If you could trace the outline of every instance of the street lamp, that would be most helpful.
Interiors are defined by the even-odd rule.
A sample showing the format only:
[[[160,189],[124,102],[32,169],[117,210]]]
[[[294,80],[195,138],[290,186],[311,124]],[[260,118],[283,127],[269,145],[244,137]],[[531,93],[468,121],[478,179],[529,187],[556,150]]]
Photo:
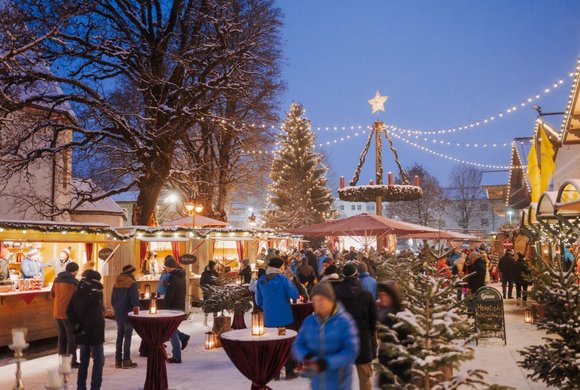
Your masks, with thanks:
[[[509,218],[509,222],[510,226],[512,224],[512,220],[513,210],[509,209],[511,210],[507,210],[507,213]]]
[[[196,204],[195,201],[189,201],[184,204],[184,205],[186,209],[192,216],[192,227],[195,228],[195,220],[196,214],[200,214],[203,209],[203,206],[199,204]]]
[[[249,225],[252,229],[253,228],[256,226],[256,220],[257,218],[253,212],[252,213],[248,218]]]

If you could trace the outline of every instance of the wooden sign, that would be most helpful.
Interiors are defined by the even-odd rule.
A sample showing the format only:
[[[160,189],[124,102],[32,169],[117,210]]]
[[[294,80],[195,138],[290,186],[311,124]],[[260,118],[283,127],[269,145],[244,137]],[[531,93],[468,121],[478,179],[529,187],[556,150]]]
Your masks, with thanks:
[[[101,260],[106,261],[111,256],[113,252],[113,248],[109,247],[106,247],[99,250],[98,254],[98,258]]]
[[[490,287],[483,287],[477,290],[475,297],[475,323],[478,334],[476,341],[480,338],[500,338],[504,340],[504,344],[506,344],[505,317],[504,312],[503,299],[499,291]]]
[[[197,257],[194,255],[190,254],[187,254],[180,256],[179,260],[181,264],[187,265],[196,263],[197,261]]]

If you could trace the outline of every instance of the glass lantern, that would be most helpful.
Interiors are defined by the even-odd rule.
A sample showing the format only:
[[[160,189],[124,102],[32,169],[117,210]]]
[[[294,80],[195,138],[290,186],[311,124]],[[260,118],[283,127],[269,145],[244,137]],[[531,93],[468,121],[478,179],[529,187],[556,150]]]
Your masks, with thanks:
[[[156,314],[157,314],[157,298],[155,297],[151,297],[150,302],[150,304],[149,313],[153,315]]]
[[[145,299],[149,299],[151,296],[151,286],[148,284],[146,284],[145,287],[145,292],[144,297]]]
[[[530,309],[526,308],[524,312],[524,322],[529,324],[534,323],[532,314]]]
[[[211,331],[206,333],[205,334],[205,349],[207,350],[211,350],[216,348],[217,346],[217,335],[215,332]]]
[[[255,336],[260,336],[264,334],[264,313],[261,311],[253,311],[252,314],[252,335]]]

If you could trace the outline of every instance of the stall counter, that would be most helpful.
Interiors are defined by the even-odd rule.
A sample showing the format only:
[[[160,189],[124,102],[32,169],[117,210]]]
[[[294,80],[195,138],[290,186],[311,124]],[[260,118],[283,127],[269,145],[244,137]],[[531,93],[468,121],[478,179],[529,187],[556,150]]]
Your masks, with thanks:
[[[31,341],[55,337],[58,336],[56,322],[53,318],[53,300],[50,295],[51,289],[47,287],[39,290],[20,291],[6,292],[0,293],[0,346],[4,346],[8,345],[12,342],[11,329],[13,328],[24,327],[28,329],[26,340]]]

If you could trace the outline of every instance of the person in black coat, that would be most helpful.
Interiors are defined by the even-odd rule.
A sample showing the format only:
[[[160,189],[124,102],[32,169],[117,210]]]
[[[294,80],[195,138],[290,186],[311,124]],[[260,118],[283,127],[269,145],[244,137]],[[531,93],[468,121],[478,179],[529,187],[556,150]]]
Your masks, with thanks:
[[[475,294],[478,289],[485,286],[486,268],[485,262],[481,256],[478,252],[474,251],[469,256],[471,264],[469,267],[468,286],[472,294]]]
[[[502,287],[503,298],[506,299],[506,287],[508,287],[507,296],[508,299],[513,299],[512,290],[513,292],[514,273],[515,259],[513,256],[513,249],[507,249],[504,255],[500,259],[498,265]]]
[[[243,261],[242,259],[241,269],[239,275],[244,278],[243,279],[243,283],[241,284],[248,284],[251,282],[252,276],[252,270],[250,264],[249,265],[250,260],[248,259],[244,259]]]
[[[363,288],[358,278],[357,265],[351,262],[346,264],[343,268],[344,281],[334,284],[337,299],[344,307],[346,311],[350,314],[357,324],[360,349],[355,363],[358,375],[360,389],[371,389],[372,368],[371,363],[376,356],[376,333],[377,311],[375,302],[372,294]]]
[[[319,275],[318,263],[318,259],[316,255],[314,253],[311,248],[308,248],[305,253],[307,260],[308,264],[314,269],[315,274],[315,278],[318,279],[316,275]]]
[[[517,305],[521,304],[520,303],[520,299],[522,299],[524,307],[527,303],[527,290],[530,283],[531,273],[530,269],[528,265],[525,257],[523,253],[519,252],[517,253],[518,259],[514,266],[514,279],[516,286],[516,291]]]
[[[209,285],[218,285],[219,275],[215,269],[216,263],[215,261],[211,260],[210,260],[201,275],[200,281],[200,285],[202,286]]]
[[[104,351],[103,346],[105,339],[105,327],[103,297],[103,286],[100,282],[102,276],[96,271],[88,269],[83,274],[83,279],[80,281],[76,290],[72,297],[67,310],[67,316],[75,330],[76,340],[77,344],[80,345],[80,365],[77,380],[77,389],[82,390],[86,390],[86,382],[88,374],[88,368],[91,355],[93,356],[93,366],[90,386],[91,390],[99,390],[102,382],[102,375],[104,363]]]
[[[411,383],[412,379],[412,361],[407,361],[400,356],[400,352],[396,349],[386,344],[401,344],[405,345],[408,341],[409,332],[406,326],[394,326],[398,323],[397,319],[391,317],[396,314],[404,310],[401,297],[396,287],[393,283],[388,283],[380,282],[377,287],[377,313],[378,321],[389,329],[380,333],[381,346],[379,348],[378,359],[381,364],[389,370],[380,373],[378,382],[380,389],[384,386],[393,385],[397,382],[401,384]]]
[[[172,256],[166,256],[164,263],[166,269],[170,274],[164,299],[164,309],[173,310],[185,311],[186,307],[186,275],[184,269],[180,267]],[[181,350],[185,349],[189,340],[190,336],[176,330],[172,335],[170,340],[172,347],[172,357],[168,359],[168,363],[181,363]]]

